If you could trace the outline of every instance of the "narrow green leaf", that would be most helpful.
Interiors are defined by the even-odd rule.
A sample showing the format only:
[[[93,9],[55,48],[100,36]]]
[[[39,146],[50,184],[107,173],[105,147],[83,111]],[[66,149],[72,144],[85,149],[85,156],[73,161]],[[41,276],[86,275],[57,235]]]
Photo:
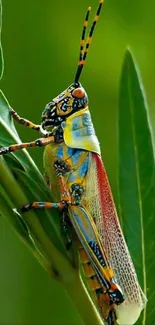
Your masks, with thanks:
[[[9,222],[14,230],[20,238],[26,245],[30,250],[32,253],[38,260],[45,270],[49,269],[50,267],[50,262],[46,260],[44,256],[40,253],[35,244],[35,243],[30,235],[30,234],[25,222],[24,222],[22,218],[16,210],[14,209],[13,208],[11,204],[8,204],[8,198],[6,201],[6,194],[1,186],[0,187],[0,207],[1,213],[5,219]]]
[[[2,23],[2,1],[0,0],[0,79],[2,78],[4,67],[3,53],[1,43],[1,37]]]
[[[15,178],[18,183],[23,190],[27,197],[30,202],[31,202],[33,198],[34,201],[51,201],[51,197],[46,189],[46,187],[42,188],[35,180],[35,179],[30,178],[26,173],[16,168],[12,168],[12,171]],[[57,217],[53,215],[53,210],[44,209],[44,210],[37,211],[38,218],[40,221],[44,229],[49,236],[52,240],[55,245],[60,249],[63,247],[63,252],[66,251],[65,243],[63,234],[61,234],[61,219],[58,215],[58,219]],[[45,216],[46,213],[46,218]]]
[[[137,273],[141,285],[148,299],[148,303],[146,308],[137,324],[153,324],[155,319],[155,283],[152,278],[155,272],[154,245],[155,213],[154,207],[155,187],[155,165],[152,141],[150,126],[148,118],[148,109],[146,103],[144,92],[138,70],[136,65],[129,50],[127,50],[124,61],[120,85],[119,114],[118,126],[119,132],[119,194],[120,214],[122,222],[122,226],[126,237],[127,242]]]
[[[10,106],[6,98],[1,90],[0,91],[0,144],[2,147],[6,147],[13,144],[17,143],[21,143],[21,141],[16,130],[12,119],[9,113]],[[10,155],[10,159],[13,159],[19,162],[22,168],[24,167],[25,171],[29,174],[29,176],[33,178],[36,177],[36,181],[38,181],[42,180],[41,185],[43,181],[43,180],[42,176],[39,171],[37,167],[27,151],[24,149],[13,153]],[[45,180],[44,183],[45,185]]]

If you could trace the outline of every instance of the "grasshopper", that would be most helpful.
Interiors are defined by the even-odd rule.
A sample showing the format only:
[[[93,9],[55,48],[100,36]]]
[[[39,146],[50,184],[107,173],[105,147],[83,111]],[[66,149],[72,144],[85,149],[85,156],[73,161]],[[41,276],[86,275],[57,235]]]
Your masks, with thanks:
[[[94,30],[104,0],[100,0],[95,17],[91,26],[87,41],[85,41],[85,36],[88,23],[89,15],[91,8],[89,7],[87,11],[82,32],[78,66],[73,83],[50,102],[46,106],[42,114],[42,120],[39,126],[21,117],[10,107],[10,115],[18,122],[41,133],[42,137],[32,142],[12,145],[6,148],[0,148],[0,154],[3,155],[24,148],[45,146],[44,157],[44,165],[47,182],[50,187],[52,192],[56,189],[59,196],[59,202],[33,202],[21,208],[23,212],[33,209],[37,209],[46,208],[50,209],[55,208],[61,211],[64,221],[66,227],[66,216],[72,225],[79,241],[78,248],[81,261],[89,286],[92,292],[100,313],[104,321],[109,325],[114,325],[117,320],[119,324],[134,324],[138,318],[141,311],[144,307],[146,302],[146,298],[139,285],[136,273],[119,223],[110,187],[104,166],[101,157],[100,146],[93,125],[88,105],[88,97],[86,92],[79,81],[84,66]],[[68,235],[69,246],[71,244],[71,240]]]

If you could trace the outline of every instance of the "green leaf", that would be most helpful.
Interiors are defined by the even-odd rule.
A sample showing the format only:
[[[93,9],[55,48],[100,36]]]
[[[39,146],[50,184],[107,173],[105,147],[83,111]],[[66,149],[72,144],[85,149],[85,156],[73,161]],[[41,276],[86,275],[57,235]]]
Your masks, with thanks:
[[[131,52],[127,50],[124,61],[121,78],[120,87],[119,112],[118,126],[119,132],[119,196],[120,214],[123,228],[128,246],[136,269],[139,281],[148,299],[147,306],[137,324],[153,324],[155,319],[155,281],[153,281],[153,275],[155,272],[155,266],[154,251],[155,247],[154,243],[155,215],[154,203],[155,191],[155,165],[152,140],[151,131],[148,115],[148,110],[140,76],[135,62],[132,57]]]
[[[2,4],[1,0],[0,1],[0,79],[2,78],[4,67],[3,53],[1,43],[1,37],[2,23]]]
[[[21,141],[16,130],[14,126],[13,120],[10,115],[9,112],[10,106],[2,91],[0,89],[0,144],[2,147],[6,147],[12,144],[17,143],[21,143]],[[37,167],[30,156],[27,151],[23,149],[11,154],[10,157],[5,159],[13,159],[20,163],[22,170],[24,167],[26,174],[27,172],[29,176],[33,178],[36,177],[36,181],[39,183],[40,181],[42,186],[43,181],[45,185],[45,182]]]
[[[46,271],[49,262],[46,260],[45,259],[43,255],[39,252],[35,244],[35,243],[30,235],[29,231],[26,225],[26,224],[15,208],[14,210],[11,204],[8,204],[9,199],[6,200],[6,193],[5,193],[3,188],[0,186],[0,207],[1,213],[6,220],[10,223],[12,227],[20,238],[26,245],[30,250],[35,257],[37,258],[40,263],[45,269]]]

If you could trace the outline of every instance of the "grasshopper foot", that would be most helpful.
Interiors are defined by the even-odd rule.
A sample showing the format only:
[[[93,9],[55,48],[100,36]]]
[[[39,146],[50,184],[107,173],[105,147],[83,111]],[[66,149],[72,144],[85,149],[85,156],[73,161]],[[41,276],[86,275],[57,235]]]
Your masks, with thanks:
[[[21,212],[27,212],[32,209],[32,203],[28,204],[24,206],[21,208]]]
[[[3,155],[9,153],[7,152],[11,152],[12,151],[7,148],[1,148],[0,151],[0,155]]]
[[[111,309],[109,312],[107,319],[107,324],[110,325],[116,325],[117,317],[114,309]]]

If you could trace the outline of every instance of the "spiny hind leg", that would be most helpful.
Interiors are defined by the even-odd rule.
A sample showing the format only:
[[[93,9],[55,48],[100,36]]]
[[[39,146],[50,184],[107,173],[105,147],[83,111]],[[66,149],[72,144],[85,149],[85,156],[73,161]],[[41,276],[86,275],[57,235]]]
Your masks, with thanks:
[[[30,121],[26,119],[19,116],[13,108],[10,108],[9,112],[13,119],[17,121],[19,123],[26,126],[27,127],[35,130],[39,132],[40,130],[40,125],[37,125]]]

